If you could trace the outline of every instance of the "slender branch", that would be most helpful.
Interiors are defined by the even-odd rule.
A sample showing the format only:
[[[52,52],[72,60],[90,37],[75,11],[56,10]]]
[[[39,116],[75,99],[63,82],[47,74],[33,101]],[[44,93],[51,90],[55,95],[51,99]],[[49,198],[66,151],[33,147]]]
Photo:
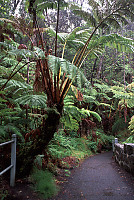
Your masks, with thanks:
[[[102,20],[94,29],[89,38],[85,44],[80,52],[80,53],[77,58],[74,64],[75,65],[77,65],[77,68],[79,66],[82,59],[84,55],[86,50],[87,50],[88,45],[94,35],[96,31],[102,24],[105,20],[106,20],[112,15],[116,12],[120,10],[120,9],[124,7],[120,6],[119,8],[115,10],[103,19]]]
[[[12,75],[14,71],[20,62],[18,60],[18,62],[10,74],[8,78],[10,78]]]
[[[18,72],[24,67],[28,64],[32,62],[33,61],[30,61],[26,63],[18,69],[18,70],[8,77],[8,79],[4,85],[0,88],[0,92],[2,89],[3,91],[9,81],[14,77],[17,73]]]
[[[59,20],[59,16],[60,4],[60,0],[58,0],[58,8],[57,15],[57,19],[56,32],[55,45],[55,56],[57,56],[57,40],[58,28]]]
[[[31,42],[33,48],[34,44],[31,38],[27,32],[19,26],[19,21],[16,19],[18,23],[18,25],[16,22],[12,21],[10,22],[16,25],[21,32],[22,30],[22,34],[24,32],[25,35],[27,35]]]
[[[62,56],[62,58],[63,60],[65,49],[67,41],[66,39],[65,42],[63,49]]]

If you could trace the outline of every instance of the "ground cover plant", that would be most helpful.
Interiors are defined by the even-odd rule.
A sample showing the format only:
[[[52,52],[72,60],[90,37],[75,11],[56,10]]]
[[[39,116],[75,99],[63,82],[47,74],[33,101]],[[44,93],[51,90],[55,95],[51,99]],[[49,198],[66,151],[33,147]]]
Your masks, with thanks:
[[[31,177],[34,184],[34,191],[35,189],[37,193],[38,192],[41,196],[42,197],[46,199],[47,199],[54,195],[58,192],[58,188],[54,182],[52,174],[49,171],[45,170],[46,171],[39,169],[41,170],[37,169],[34,169],[34,170]]]

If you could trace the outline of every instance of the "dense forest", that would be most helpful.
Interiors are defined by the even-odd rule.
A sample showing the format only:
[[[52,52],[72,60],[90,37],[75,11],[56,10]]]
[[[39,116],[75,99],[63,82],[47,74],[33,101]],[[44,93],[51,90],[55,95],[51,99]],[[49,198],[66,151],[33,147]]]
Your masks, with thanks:
[[[120,142],[124,142],[134,143],[134,33],[134,5],[132,0],[99,0],[72,0],[24,0],[8,1],[0,0],[0,143],[10,140],[13,133],[17,135],[17,177],[24,177],[29,175],[34,166],[36,168],[33,174],[39,173],[40,170],[49,170],[54,174],[58,173],[58,169],[68,167],[71,162],[82,159],[94,153],[112,149],[112,141],[114,137],[119,138]],[[4,169],[10,161],[10,146],[0,148],[1,154],[2,165],[0,165],[0,171]]]

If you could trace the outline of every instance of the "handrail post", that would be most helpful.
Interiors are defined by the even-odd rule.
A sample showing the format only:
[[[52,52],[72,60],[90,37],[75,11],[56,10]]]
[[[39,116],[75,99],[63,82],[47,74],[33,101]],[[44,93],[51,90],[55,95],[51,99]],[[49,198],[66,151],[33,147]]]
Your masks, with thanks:
[[[16,167],[16,134],[13,134],[12,137],[13,142],[14,141],[11,145],[11,163],[12,167],[10,171],[10,186],[13,187],[14,187],[15,183],[15,179]]]
[[[114,140],[112,140],[112,144],[113,154],[115,149],[115,144],[118,143],[118,138],[114,138]]]
[[[115,138],[115,144],[118,143],[118,138]]]

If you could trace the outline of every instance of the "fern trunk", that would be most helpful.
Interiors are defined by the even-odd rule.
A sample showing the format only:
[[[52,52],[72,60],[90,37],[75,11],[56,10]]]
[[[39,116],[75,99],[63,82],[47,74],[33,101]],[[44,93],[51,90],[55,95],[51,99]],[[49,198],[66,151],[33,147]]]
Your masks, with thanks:
[[[54,137],[54,133],[58,130],[59,123],[63,108],[64,107],[60,105],[59,107],[58,105],[57,112],[55,109],[51,109],[49,113],[48,112],[48,116],[43,125],[31,132],[31,137],[30,137],[32,141],[31,143],[27,142],[24,144],[23,148],[20,149],[17,156],[17,168],[18,176],[20,177],[24,176],[29,175],[30,172],[32,168],[35,157],[40,154],[44,154],[47,147],[49,143],[52,139]]]

